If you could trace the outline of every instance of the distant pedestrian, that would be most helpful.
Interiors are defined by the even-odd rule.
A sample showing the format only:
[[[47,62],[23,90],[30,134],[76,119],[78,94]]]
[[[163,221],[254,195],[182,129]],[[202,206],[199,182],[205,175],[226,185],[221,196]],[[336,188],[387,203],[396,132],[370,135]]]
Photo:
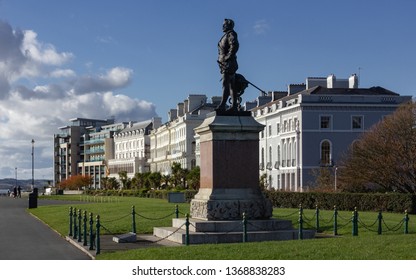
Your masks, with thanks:
[[[21,189],[20,184],[17,189],[19,199],[20,197],[21,199]]]
[[[13,197],[16,198],[17,196],[17,187],[14,187],[13,190]]]

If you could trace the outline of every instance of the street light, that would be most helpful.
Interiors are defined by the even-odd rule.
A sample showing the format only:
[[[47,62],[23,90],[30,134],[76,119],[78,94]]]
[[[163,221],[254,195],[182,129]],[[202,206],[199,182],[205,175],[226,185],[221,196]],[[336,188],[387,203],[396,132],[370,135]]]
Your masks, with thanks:
[[[32,190],[34,190],[34,185],[35,187],[34,182],[34,143],[35,143],[34,139],[31,140],[32,146]]]
[[[17,167],[15,167],[15,187],[17,187]]]

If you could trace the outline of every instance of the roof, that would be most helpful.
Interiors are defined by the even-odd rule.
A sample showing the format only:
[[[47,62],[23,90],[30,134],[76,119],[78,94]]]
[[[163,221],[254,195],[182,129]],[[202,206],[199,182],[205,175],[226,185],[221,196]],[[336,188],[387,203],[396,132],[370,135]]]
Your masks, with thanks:
[[[316,86],[293,94],[291,94],[283,97],[274,101],[269,102],[261,106],[255,107],[251,111],[260,109],[282,101],[287,101],[296,98],[300,95],[347,95],[352,96],[357,95],[357,96],[361,95],[372,96],[382,95],[395,96],[400,96],[399,94],[379,86],[368,88],[328,88],[320,86]]]
[[[135,123],[131,126],[129,126],[119,132],[120,133],[130,132],[133,131],[142,129],[146,129],[148,126],[152,124],[152,120],[146,120],[141,122]]]

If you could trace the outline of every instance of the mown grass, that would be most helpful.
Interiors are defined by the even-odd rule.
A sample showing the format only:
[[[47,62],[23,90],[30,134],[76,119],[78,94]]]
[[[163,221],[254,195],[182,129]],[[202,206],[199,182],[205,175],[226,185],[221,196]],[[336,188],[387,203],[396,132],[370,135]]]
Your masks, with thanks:
[[[359,212],[360,223],[358,236],[352,236],[352,229],[351,220],[352,212],[340,211],[338,218],[338,237],[332,237],[333,231],[334,212],[321,210],[319,215],[321,233],[329,238],[318,238],[310,240],[277,241],[269,242],[253,242],[233,244],[212,244],[170,247],[155,247],[143,249],[102,253],[96,259],[124,260],[128,259],[165,260],[229,260],[273,260],[277,259],[296,260],[345,260],[389,260],[416,259],[416,216],[410,214],[409,229],[409,234],[403,234],[404,227],[402,223],[405,214],[389,213],[383,213],[383,231],[381,235],[377,234],[377,212]],[[127,197],[111,200],[86,203],[80,202],[80,196],[57,196],[51,198],[70,199],[75,199],[70,205],[56,205],[38,207],[30,211],[63,235],[67,235],[69,230],[69,206],[75,207],[89,213],[99,214],[104,227],[114,234],[124,233],[130,231],[132,226],[131,207],[135,205],[137,233],[153,233],[153,227],[170,226],[174,213],[175,205],[162,200]],[[273,217],[291,220],[297,229],[299,214],[298,209],[274,209]],[[314,229],[315,225],[315,209],[304,209],[304,228]],[[189,204],[178,204],[181,217],[189,211]],[[109,233],[101,231],[104,235]]]

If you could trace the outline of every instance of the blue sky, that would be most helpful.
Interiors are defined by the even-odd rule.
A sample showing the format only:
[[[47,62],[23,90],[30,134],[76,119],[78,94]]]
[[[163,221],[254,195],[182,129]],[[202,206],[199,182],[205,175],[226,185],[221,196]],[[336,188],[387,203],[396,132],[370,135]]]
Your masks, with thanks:
[[[72,117],[106,118],[114,115],[120,121],[145,119],[158,114],[166,122],[167,111],[191,94],[221,95],[220,74],[216,62],[218,41],[222,35],[221,27],[224,18],[234,18],[240,44],[238,55],[239,73],[264,90],[285,90],[288,84],[304,82],[306,77],[335,75],[340,78],[346,78],[353,73],[360,73],[360,87],[381,86],[404,95],[412,95],[416,93],[413,83],[416,79],[416,37],[415,20],[416,2],[409,0],[385,1],[368,0],[330,1],[325,0],[265,1],[230,1],[224,0],[196,1],[154,1],[130,0],[104,1],[0,0],[0,131],[0,177],[14,177],[15,166],[20,170],[18,177],[31,177],[30,140],[35,138],[37,159],[35,177],[52,178],[52,135]],[[254,100],[260,92],[251,87],[244,94],[244,100]]]

